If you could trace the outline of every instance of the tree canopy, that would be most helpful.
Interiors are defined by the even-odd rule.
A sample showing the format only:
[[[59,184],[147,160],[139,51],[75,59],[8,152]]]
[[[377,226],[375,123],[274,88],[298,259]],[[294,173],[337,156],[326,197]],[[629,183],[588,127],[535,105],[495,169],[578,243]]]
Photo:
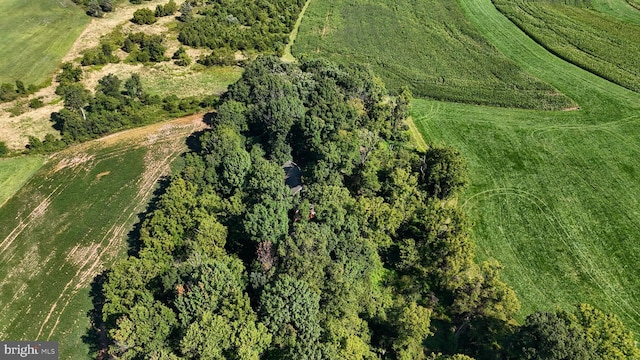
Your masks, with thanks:
[[[513,320],[520,307],[514,292],[500,278],[500,266],[495,260],[476,264],[469,220],[453,200],[467,181],[464,160],[456,150],[437,146],[420,153],[408,142],[403,122],[410,110],[410,94],[405,90],[396,98],[390,97],[382,83],[365,66],[338,66],[318,59],[290,65],[272,57],[260,57],[249,65],[240,80],[229,88],[211,122],[211,128],[200,135],[193,151],[184,155],[182,163],[141,223],[132,254],[107,271],[101,314],[110,344],[109,353],[117,358],[234,359],[518,359],[638,358],[633,336],[617,319],[585,305],[575,313],[533,313],[521,327]],[[285,182],[284,164],[299,167],[302,191],[293,192]],[[114,95],[115,79],[104,78],[98,89],[106,97]],[[126,80],[126,96],[138,94],[136,79]]]

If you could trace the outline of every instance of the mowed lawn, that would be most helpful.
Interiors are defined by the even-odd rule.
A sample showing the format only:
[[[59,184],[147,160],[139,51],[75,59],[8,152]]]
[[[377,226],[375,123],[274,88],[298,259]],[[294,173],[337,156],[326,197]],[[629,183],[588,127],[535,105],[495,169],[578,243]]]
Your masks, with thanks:
[[[16,80],[21,80],[25,85],[34,84],[38,85],[47,81],[58,67],[61,59],[69,50],[74,42],[90,19],[82,10],[70,0],[2,0],[0,4],[0,66],[0,83],[9,83],[14,84]]]
[[[92,308],[91,283],[96,275],[117,258],[126,254],[127,236],[138,220],[138,214],[144,210],[161,177],[168,174],[173,160],[186,150],[186,137],[193,131],[202,129],[203,123],[194,116],[176,121],[156,124],[115,134],[99,140],[71,147],[55,155],[12,197],[0,209],[0,318],[0,338],[60,341],[60,359],[81,359],[96,358],[89,345],[98,343],[95,339],[84,339],[90,326],[89,312]]]
[[[463,15],[455,0],[392,1],[372,0],[328,0],[324,1],[312,1],[307,9],[292,50],[294,57],[324,57],[340,63],[355,63],[368,64],[385,82],[389,90],[394,91],[407,84],[415,96],[451,101],[512,107],[542,109],[560,109],[575,106],[572,102],[548,84],[526,73],[515,63],[499,53],[495,47],[485,40],[477,30]]]
[[[587,72],[552,55],[522,32],[493,6],[490,0],[459,0],[466,17],[503,53],[535,76],[545,80],[578,102],[580,111],[550,112],[504,109],[421,100],[414,101],[413,114],[416,125],[429,143],[445,143],[460,149],[469,162],[471,171],[471,185],[460,200],[475,224],[474,235],[479,259],[495,258],[505,266],[503,277],[516,291],[522,303],[521,319],[535,310],[553,310],[557,305],[567,309],[576,304],[585,302],[617,315],[636,332],[640,333],[640,206],[640,95]]]

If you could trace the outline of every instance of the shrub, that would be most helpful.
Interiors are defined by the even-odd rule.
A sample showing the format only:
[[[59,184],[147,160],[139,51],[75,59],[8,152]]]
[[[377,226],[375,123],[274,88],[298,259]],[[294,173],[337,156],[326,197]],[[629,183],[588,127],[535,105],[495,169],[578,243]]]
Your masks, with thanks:
[[[9,153],[9,149],[5,142],[4,141],[0,141],[0,156],[5,156]]]
[[[42,98],[34,98],[30,100],[28,105],[29,105],[30,108],[35,109],[39,108],[44,106],[44,102],[40,99]]]
[[[147,25],[152,24],[156,22],[156,18],[153,11],[151,9],[145,8],[144,9],[140,9],[135,11],[131,20],[133,23],[141,25]]]

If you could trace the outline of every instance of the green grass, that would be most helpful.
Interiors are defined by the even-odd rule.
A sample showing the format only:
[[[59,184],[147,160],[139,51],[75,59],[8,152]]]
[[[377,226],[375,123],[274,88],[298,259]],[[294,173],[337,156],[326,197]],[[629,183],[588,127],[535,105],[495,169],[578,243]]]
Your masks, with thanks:
[[[454,0],[437,1],[433,0],[418,1],[400,0],[391,2],[376,0],[332,0],[328,1],[312,1],[305,13],[293,51],[295,57],[310,56],[322,56],[341,63],[368,63],[383,79],[390,90],[395,91],[405,84],[409,85],[415,96],[445,100],[512,107],[544,109],[558,109],[572,106],[572,102],[547,84],[525,73],[521,68],[498,52],[465,18]]]
[[[84,12],[70,0],[32,0],[28,1],[20,0],[5,0],[0,2],[0,53],[2,57],[0,61],[0,83],[13,83],[17,80],[21,80],[26,84],[41,84],[50,79],[59,65],[62,58],[69,50],[74,42],[90,19]]]
[[[640,0],[627,0],[627,3],[631,6],[635,8],[640,10]]]
[[[448,144],[459,149],[470,162],[471,184],[460,201],[475,223],[474,234],[479,259],[496,258],[506,267],[503,274],[507,283],[514,288],[523,305],[519,320],[535,310],[553,310],[557,305],[567,309],[577,303],[586,302],[617,315],[636,332],[640,333],[640,244],[640,185],[637,180],[640,173],[640,95],[616,85],[555,57],[523,33],[491,4],[491,0],[459,0],[463,12],[485,37],[503,53],[536,77],[545,80],[578,102],[581,111],[549,112],[495,108],[415,99],[412,116],[427,142]]]
[[[87,312],[93,307],[89,293],[90,283],[99,271],[125,253],[127,235],[137,220],[137,216],[145,207],[159,177],[164,174],[170,162],[185,150],[184,139],[191,127],[170,127],[166,124],[158,124],[148,128],[135,129],[123,134],[135,134],[124,138],[121,133],[100,141],[83,144],[63,151],[52,158],[0,209],[0,308],[0,339],[32,339],[60,341],[60,359],[89,359],[90,348],[83,338],[90,324]]]
[[[144,88],[151,94],[165,96],[174,94],[180,97],[204,95],[208,95],[212,94],[219,95],[226,91],[228,86],[238,80],[242,73],[242,69],[238,67],[212,67],[208,68],[195,65],[196,70],[185,69],[176,71],[164,69],[159,64],[158,68],[152,68],[148,71],[144,71],[141,75]]]
[[[39,156],[26,156],[22,157],[0,159],[0,207],[28,181],[31,177],[44,163],[44,158]]]
[[[635,91],[640,92],[640,44],[640,25],[618,20],[612,16],[582,7],[565,5],[553,2],[542,1],[532,2],[520,0],[513,1],[494,0],[496,7],[506,15],[524,31],[549,50],[561,57],[587,70]],[[630,9],[626,12],[636,16],[636,10]]]

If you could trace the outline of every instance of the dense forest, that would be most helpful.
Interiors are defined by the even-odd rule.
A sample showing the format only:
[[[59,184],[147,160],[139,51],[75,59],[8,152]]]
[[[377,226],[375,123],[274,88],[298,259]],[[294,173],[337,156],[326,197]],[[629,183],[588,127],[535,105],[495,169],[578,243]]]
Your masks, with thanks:
[[[288,39],[289,34],[304,4],[304,0],[251,1],[247,0],[207,0],[203,7],[203,1],[187,1],[180,8],[181,14],[178,18],[184,23],[180,28],[180,33],[178,38],[183,44],[196,47],[205,47],[213,50],[226,49],[231,51],[246,50],[264,53],[281,54]],[[196,11],[201,16],[193,16]]]
[[[272,57],[261,57],[248,66],[241,79],[226,92],[208,130],[198,135],[197,140],[152,206],[131,240],[130,254],[95,279],[95,330],[108,340],[108,354],[118,359],[636,359],[640,357],[631,333],[615,317],[583,304],[572,310],[532,313],[521,326],[513,318],[520,308],[515,293],[500,278],[500,265],[494,261],[476,264],[470,222],[455,201],[467,182],[465,161],[454,148],[433,146],[421,153],[408,142],[404,121],[409,114],[411,96],[407,89],[390,98],[382,82],[362,66],[341,67],[318,59],[291,65]]]

